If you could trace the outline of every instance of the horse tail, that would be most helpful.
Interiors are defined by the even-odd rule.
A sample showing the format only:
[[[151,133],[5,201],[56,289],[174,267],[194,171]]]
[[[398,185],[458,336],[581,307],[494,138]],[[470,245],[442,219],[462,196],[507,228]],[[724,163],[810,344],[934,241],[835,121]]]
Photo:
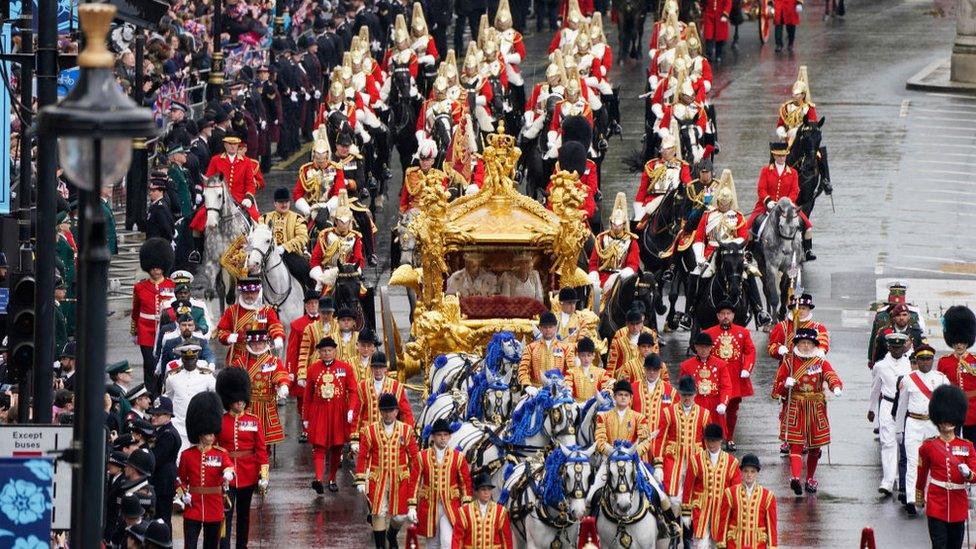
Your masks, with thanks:
[[[622,162],[627,169],[629,173],[634,174],[640,173],[644,168],[644,164],[645,164],[642,151],[638,149],[634,149],[622,158]]]

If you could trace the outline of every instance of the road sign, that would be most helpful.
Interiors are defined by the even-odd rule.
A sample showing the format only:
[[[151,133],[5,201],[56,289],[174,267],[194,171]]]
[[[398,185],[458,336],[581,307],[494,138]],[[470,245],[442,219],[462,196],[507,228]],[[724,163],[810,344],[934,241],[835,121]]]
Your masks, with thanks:
[[[50,452],[69,448],[72,441],[72,426],[50,425],[0,425],[0,457],[54,457]],[[71,465],[56,460],[54,467],[54,481],[52,495],[52,528],[57,529],[70,529],[71,486]]]

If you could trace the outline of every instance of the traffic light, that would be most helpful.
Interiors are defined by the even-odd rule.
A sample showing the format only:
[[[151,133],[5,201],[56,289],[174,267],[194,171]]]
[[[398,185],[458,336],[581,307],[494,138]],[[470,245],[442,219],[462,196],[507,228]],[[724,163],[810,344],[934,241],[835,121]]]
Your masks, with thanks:
[[[8,383],[19,383],[26,380],[33,366],[34,358],[34,339],[36,313],[34,296],[35,292],[35,279],[30,276],[23,275],[13,277],[8,308],[9,329],[8,338],[9,360],[7,370]]]

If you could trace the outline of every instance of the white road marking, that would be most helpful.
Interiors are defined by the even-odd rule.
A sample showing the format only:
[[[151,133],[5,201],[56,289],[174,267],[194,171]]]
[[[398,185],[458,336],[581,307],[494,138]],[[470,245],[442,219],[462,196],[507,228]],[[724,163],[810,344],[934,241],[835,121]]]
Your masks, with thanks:
[[[976,207],[976,202],[969,202],[949,200],[926,199],[926,202],[935,203],[957,205],[972,206]]]
[[[976,101],[976,97],[960,94],[945,93],[935,92],[926,92],[926,95],[934,97],[946,97],[966,100],[969,101]]]
[[[930,124],[918,124],[913,126],[913,128],[931,129],[942,130],[947,130],[951,132],[963,132],[969,134],[974,134],[973,129],[971,125],[957,126],[938,125]]]
[[[919,255],[903,254],[899,254],[899,257],[911,258],[931,260],[944,262],[955,263],[968,263],[965,261],[960,259],[954,258],[947,258],[932,256]]]
[[[969,191],[959,191],[943,189],[925,189],[917,192],[924,192],[942,194],[950,194],[968,196],[972,195],[976,195],[976,193]]]
[[[915,272],[922,272],[938,274],[944,275],[948,273],[940,270],[914,267],[898,266],[894,265],[890,265],[887,267],[891,270],[901,270]],[[957,276],[973,277],[976,278],[976,274],[960,273],[951,273],[952,275]]]
[[[974,173],[974,171],[967,171],[945,170],[926,169],[924,170],[918,170],[913,172],[923,175],[936,173],[937,174],[944,174],[955,175],[972,176]]]
[[[938,153],[942,147],[955,147],[976,149],[976,144],[960,143],[944,143],[934,142],[930,140],[923,140],[925,141],[917,142],[908,141],[905,143],[912,145],[917,145],[923,147],[928,146],[935,147],[932,152]],[[919,134],[910,134],[914,136]]]
[[[973,155],[967,155],[975,160],[972,162],[960,162],[940,160],[934,160],[922,159],[914,160],[911,162],[916,163],[932,164],[941,165],[954,165],[971,166],[976,164],[976,157]]]
[[[900,109],[900,114],[899,116],[903,118],[908,116],[910,106],[911,102],[910,99],[905,98],[902,102]]]

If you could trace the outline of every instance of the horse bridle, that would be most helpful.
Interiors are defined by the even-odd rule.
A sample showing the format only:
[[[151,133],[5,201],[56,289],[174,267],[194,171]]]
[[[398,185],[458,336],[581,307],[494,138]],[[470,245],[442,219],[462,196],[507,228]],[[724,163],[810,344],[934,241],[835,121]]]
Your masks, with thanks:
[[[261,279],[263,284],[266,284],[271,293],[277,295],[283,295],[273,285],[267,275],[268,271],[278,267],[284,263],[282,255],[280,253],[278,263],[268,268],[267,263],[275,246],[271,245],[264,251],[259,251],[261,258]],[[279,311],[281,306],[288,300],[293,289],[293,285],[289,284],[287,289],[284,293],[284,297],[280,300],[276,302],[270,299],[267,292],[262,294],[265,303],[269,305],[277,312]],[[249,245],[245,250],[249,252],[257,250]]]
[[[776,231],[778,236],[782,239],[786,241],[792,241],[795,237],[800,227],[800,223],[792,224],[790,234],[783,234],[779,220],[783,217],[783,213],[781,210],[777,210],[777,213],[775,221]],[[798,214],[795,214],[795,217],[798,217]]]
[[[634,493],[638,471],[638,467],[631,455],[620,456],[612,454],[608,460],[608,469],[612,470],[612,466],[616,464],[618,477],[623,477],[624,482],[611,486],[604,487],[603,495],[600,502],[601,510],[606,517],[616,524],[616,529],[613,540],[619,540],[621,546],[630,547],[633,542],[632,536],[627,533],[627,526],[642,520],[649,510],[650,502],[643,494],[638,491],[639,504],[636,510],[631,515],[618,515],[610,501],[610,493]],[[625,470],[627,462],[633,465],[632,479],[627,475]],[[608,480],[612,479],[613,475],[609,475]]]

